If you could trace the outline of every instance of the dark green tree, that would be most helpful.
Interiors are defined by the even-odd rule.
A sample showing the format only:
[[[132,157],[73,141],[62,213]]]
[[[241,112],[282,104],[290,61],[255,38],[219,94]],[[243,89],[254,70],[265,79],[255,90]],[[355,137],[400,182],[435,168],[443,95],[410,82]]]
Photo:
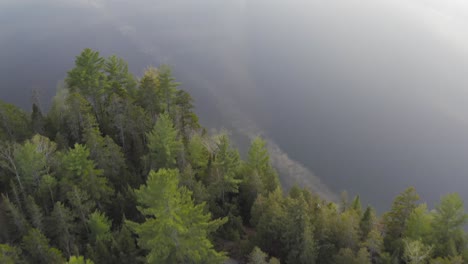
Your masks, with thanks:
[[[74,218],[72,213],[70,209],[65,206],[60,202],[56,202],[54,206],[53,210],[50,216],[49,225],[49,233],[52,240],[58,247],[67,257],[71,257],[72,255],[77,253],[75,238],[75,233]]]
[[[27,252],[30,263],[46,264],[55,263],[65,263],[64,259],[60,251],[56,248],[50,247],[49,242],[47,238],[43,233],[36,229],[33,228],[29,230],[28,234],[23,237],[22,244],[24,251]]]
[[[10,245],[6,244],[0,244],[0,263],[5,264],[20,264],[25,263],[22,258],[21,255],[21,251],[20,249]]]
[[[176,168],[176,159],[180,151],[181,151],[182,145],[180,141],[177,137],[177,131],[174,127],[170,117],[166,114],[162,114],[159,118],[151,132],[147,133],[148,147],[149,152],[147,157],[147,161],[151,170],[154,170],[162,168]]]
[[[419,196],[414,188],[410,187],[396,197],[394,200],[390,211],[386,213],[383,217],[383,221],[385,228],[384,245],[387,251],[391,253],[395,257],[401,259],[403,252],[403,244],[402,239],[403,233],[406,228],[408,219],[414,210],[417,206],[417,201],[419,200]]]

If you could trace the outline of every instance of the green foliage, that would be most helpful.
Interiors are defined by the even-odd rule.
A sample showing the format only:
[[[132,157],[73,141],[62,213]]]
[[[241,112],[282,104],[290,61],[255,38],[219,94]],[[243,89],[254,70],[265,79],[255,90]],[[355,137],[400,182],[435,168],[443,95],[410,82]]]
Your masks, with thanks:
[[[181,141],[177,139],[177,131],[174,127],[170,117],[166,114],[161,114],[159,118],[151,132],[147,133],[147,136],[149,153],[147,157],[149,163],[149,167],[153,170],[163,168],[174,168],[176,165],[176,159],[182,147]]]
[[[276,190],[279,186],[279,180],[275,169],[271,166],[270,159],[266,146],[266,142],[257,136],[252,142],[248,152],[248,157],[242,172],[243,176],[243,180],[240,186],[241,193],[240,198],[241,212],[244,222],[248,223],[250,219],[250,210],[258,194],[268,195],[268,193]]]
[[[182,90],[178,90],[175,94],[174,102],[175,106],[175,124],[182,138],[182,140],[185,146],[188,144],[192,131],[196,131],[200,128],[199,121],[197,116],[194,112],[193,100],[189,93]]]
[[[430,256],[432,250],[431,246],[424,245],[420,240],[411,240],[405,239],[404,242],[405,247],[404,248],[404,260],[405,260],[407,264],[416,264],[427,263],[427,261],[426,261]]]
[[[369,234],[374,227],[375,226],[376,218],[375,213],[372,207],[368,206],[365,211],[361,219],[359,224],[361,239],[366,239]]]
[[[69,183],[74,184],[81,188],[82,190],[86,190],[92,200],[96,202],[105,201],[111,193],[112,191],[107,182],[106,178],[102,177],[103,171],[96,168],[95,162],[90,159],[90,150],[84,146],[79,144],[75,144],[74,148],[69,150],[66,154],[61,157],[61,168],[64,175],[69,182]]]
[[[284,223],[286,218],[286,211],[284,203],[284,198],[282,192],[278,189],[271,193],[266,198],[262,195],[259,196],[252,207],[252,215],[251,224],[256,228],[255,243],[268,253],[272,254],[276,252],[280,252],[284,247],[282,243],[282,233],[285,227]]]
[[[433,232],[432,226],[432,222],[435,214],[428,213],[426,204],[422,204],[417,207],[414,210],[410,215],[408,219],[406,229],[404,232],[405,237],[409,239],[416,240],[420,239],[424,242],[428,242]]]
[[[240,157],[238,152],[231,147],[230,141],[227,135],[221,135],[218,140],[213,163],[209,180],[209,192],[214,200],[219,200],[223,203],[229,193],[238,193],[238,188],[241,181],[238,177],[238,173],[240,168]]]
[[[10,200],[7,196],[2,196],[2,202],[7,214],[10,226],[8,229],[10,230],[13,237],[21,236],[25,234],[29,228],[30,225],[27,221],[25,216],[20,208],[12,202]]]
[[[347,248],[342,248],[339,252],[334,258],[334,262],[332,263],[341,264],[371,264],[369,254],[365,249],[361,249],[356,253],[354,253],[351,249]]]
[[[113,187],[120,190],[124,188],[126,183],[130,182],[130,180],[124,177],[127,175],[125,158],[121,150],[121,147],[117,145],[111,137],[108,136],[102,137],[98,128],[90,128],[85,131],[84,139],[90,152],[89,157],[96,162],[96,166],[102,173],[102,174]]]
[[[94,211],[89,217],[88,224],[90,232],[90,239],[93,241],[107,241],[112,238],[111,237],[111,221],[102,213],[98,211]]]
[[[359,216],[361,215],[362,207],[359,195],[357,195],[353,201],[351,207]]]
[[[40,108],[39,107],[36,103],[33,103],[31,116],[31,120],[32,132],[35,134],[44,134],[45,132],[45,119]]]
[[[431,211],[426,204],[418,204],[419,197],[414,188],[409,188],[395,198],[390,211],[378,217],[372,207],[362,208],[360,196],[349,201],[346,192],[338,205],[297,186],[292,187],[285,196],[282,192],[277,173],[271,164],[266,141],[258,137],[253,139],[244,161],[226,134],[211,136],[200,126],[191,95],[180,88],[169,67],[148,68],[139,81],[131,74],[125,61],[115,56],[103,59],[96,50],[86,49],[76,57],[74,68],[69,71],[64,86],[58,89],[48,113],[43,113],[35,100],[30,115],[15,106],[0,101],[0,243],[0,263],[73,263],[77,264],[152,263],[222,263],[228,256],[238,262],[263,263],[383,264],[405,263],[460,264],[468,261],[468,239],[465,230],[468,219],[462,200],[457,194],[449,194]]]
[[[30,130],[30,124],[31,122],[29,117],[24,111],[17,107],[11,104],[8,104],[0,100],[0,141],[11,141],[20,142],[28,138],[32,134]]]
[[[429,264],[463,264],[464,262],[463,258],[460,256],[456,256],[454,257],[449,257],[443,258],[439,257],[435,259],[430,260]]]
[[[104,71],[107,76],[107,86],[105,87],[105,91],[108,96],[114,93],[123,96],[127,94],[129,89],[133,89],[136,85],[134,78],[128,69],[128,64],[124,60],[114,55],[106,59],[104,63]]]
[[[125,223],[121,228],[121,229],[114,233],[114,238],[112,241],[111,253],[112,257],[110,263],[143,263],[144,259],[143,255],[137,247],[136,242],[130,230]]]
[[[80,55],[76,57],[75,64],[75,68],[69,71],[66,80],[67,85],[74,91],[78,91],[86,97],[90,97],[94,104],[103,90],[102,83],[105,78],[103,71],[105,60],[101,57],[100,57],[99,53],[88,48],[83,50],[83,51]]]
[[[82,190],[75,186],[74,186],[71,191],[67,193],[67,199],[71,206],[75,215],[75,217],[79,218],[84,226],[86,226],[87,220],[89,215],[94,208],[95,208],[96,204],[89,196],[87,192]]]
[[[82,256],[71,256],[67,264],[94,264],[94,262],[88,259],[86,259]]]
[[[391,210],[384,215],[383,219],[385,226],[385,233],[384,244],[387,251],[392,252],[397,256],[401,257],[403,253],[403,244],[401,240],[403,233],[406,228],[408,220],[413,211],[417,206],[416,202],[419,200],[419,196],[414,188],[410,187],[403,192],[394,199]]]
[[[268,255],[262,251],[262,250],[257,247],[256,246],[250,254],[248,260],[249,258],[248,264],[268,264],[267,259]]]
[[[69,257],[75,252],[75,237],[74,231],[75,227],[73,222],[74,218],[72,213],[70,209],[65,206],[60,202],[57,202],[54,206],[53,210],[50,217],[50,227],[48,232],[53,240],[52,241],[57,245],[59,249],[63,252]]]
[[[55,248],[50,247],[48,239],[44,235],[43,233],[36,229],[31,228],[27,235],[23,237],[22,244],[24,251],[28,253],[29,258],[31,262],[36,263],[42,264],[57,263],[63,263],[64,261],[63,257],[60,251]]]
[[[275,170],[271,165],[269,156],[265,141],[259,137],[256,137],[252,142],[248,153],[247,166],[250,170],[251,175],[258,175],[262,184],[262,188],[258,191],[264,194],[276,190],[279,186],[279,179]]]
[[[464,206],[463,202],[458,194],[455,193],[444,196],[436,207],[433,218],[432,227],[434,230],[433,235],[434,233],[435,254],[442,257],[449,256],[455,256],[461,253],[466,246],[466,240],[463,229],[468,220],[468,216],[464,211]]]
[[[0,244],[0,263],[7,264],[16,264],[25,263],[22,261],[21,254],[21,250],[18,248],[11,246],[7,244]]]
[[[136,98],[139,105],[148,111],[149,114],[153,121],[156,119],[157,114],[162,113],[163,108],[162,103],[162,96],[160,86],[159,73],[158,69],[153,67],[149,67],[144,73],[144,74],[140,81],[140,85],[137,94]]]
[[[173,117],[175,109],[172,108],[175,98],[176,89],[181,83],[176,82],[174,77],[172,76],[172,72],[171,68],[167,65],[161,65],[158,70],[158,78],[160,89],[160,95],[162,99],[162,108],[165,110],[163,111]]]
[[[136,192],[139,205],[138,209],[145,217],[145,221],[140,224],[128,221],[129,226],[139,235],[138,242],[140,247],[149,251],[147,258],[147,263],[181,263],[185,262],[200,263],[208,262],[212,263],[221,262],[224,258],[224,254],[215,251],[212,244],[208,238],[208,234],[214,231],[227,220],[225,219],[210,220],[210,214],[204,213],[204,204],[194,205],[191,196],[191,192],[183,187],[178,187],[178,174],[177,170],[172,170],[162,169],[157,172],[150,172],[146,185],[141,186]]]

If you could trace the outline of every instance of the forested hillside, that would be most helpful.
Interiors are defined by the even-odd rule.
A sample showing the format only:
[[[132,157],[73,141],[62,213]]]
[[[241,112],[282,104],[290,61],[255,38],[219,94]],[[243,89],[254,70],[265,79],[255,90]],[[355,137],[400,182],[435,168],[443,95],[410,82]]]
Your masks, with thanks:
[[[422,201],[414,188],[409,188],[396,197],[389,211],[378,217],[371,206],[362,206],[358,195],[350,200],[343,194],[341,203],[332,203],[299,186],[284,191],[280,186],[277,173],[271,165],[265,141],[260,138],[254,138],[244,160],[225,133],[210,135],[199,124],[190,94],[180,88],[168,67],[148,68],[140,79],[129,72],[126,62],[117,57],[102,58],[97,51],[86,49],[75,59],[75,66],[65,78],[66,88],[59,89],[48,112],[44,114],[38,102],[33,102],[31,114],[15,106],[0,102],[0,263],[72,263],[76,264],[127,263],[223,263],[229,259],[242,263],[340,263],[344,264],[389,263],[462,263],[468,259],[468,238],[463,229],[468,219],[462,200],[457,194],[446,195],[431,211]]]

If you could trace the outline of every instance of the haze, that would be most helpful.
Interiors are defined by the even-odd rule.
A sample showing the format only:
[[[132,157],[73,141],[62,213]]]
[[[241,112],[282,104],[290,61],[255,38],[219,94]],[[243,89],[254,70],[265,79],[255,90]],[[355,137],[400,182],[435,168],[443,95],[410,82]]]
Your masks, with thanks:
[[[170,64],[184,88],[194,95],[198,112],[204,124],[211,128],[226,128],[243,137],[261,134],[269,140],[275,163],[290,181],[283,179],[284,184],[304,183],[331,199],[342,190],[361,194],[364,201],[372,201],[379,210],[389,208],[393,196],[412,185],[432,205],[443,193],[458,192],[467,200],[468,168],[468,27],[468,4],[464,1],[407,0],[311,1],[173,0],[169,1],[61,0],[2,0],[0,6],[0,99],[29,108],[32,90],[38,90],[45,107],[73,62],[72,58],[87,46],[105,55],[116,54],[128,61],[132,70],[139,76],[147,65]]]

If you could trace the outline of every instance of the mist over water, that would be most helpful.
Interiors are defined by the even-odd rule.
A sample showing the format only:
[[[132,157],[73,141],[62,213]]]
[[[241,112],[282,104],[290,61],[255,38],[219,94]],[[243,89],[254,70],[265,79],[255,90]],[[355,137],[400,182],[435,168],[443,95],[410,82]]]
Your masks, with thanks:
[[[361,194],[364,202],[370,202],[380,210],[388,208],[394,196],[412,184],[427,202],[434,203],[445,193],[458,192],[468,201],[468,106],[468,5],[462,1],[408,0],[352,1],[278,1],[205,0],[141,1],[82,0],[58,1],[0,0],[0,98],[28,108],[33,88],[40,91],[44,104],[52,97],[59,82],[73,65],[73,59],[85,46],[98,50],[105,56],[116,54],[126,59],[135,74],[141,75],[146,66],[166,63],[173,66],[175,76],[195,98],[197,110],[204,125],[215,128],[225,127],[247,138],[261,133],[269,140],[275,163],[289,177],[330,197],[344,189],[353,194]]]

